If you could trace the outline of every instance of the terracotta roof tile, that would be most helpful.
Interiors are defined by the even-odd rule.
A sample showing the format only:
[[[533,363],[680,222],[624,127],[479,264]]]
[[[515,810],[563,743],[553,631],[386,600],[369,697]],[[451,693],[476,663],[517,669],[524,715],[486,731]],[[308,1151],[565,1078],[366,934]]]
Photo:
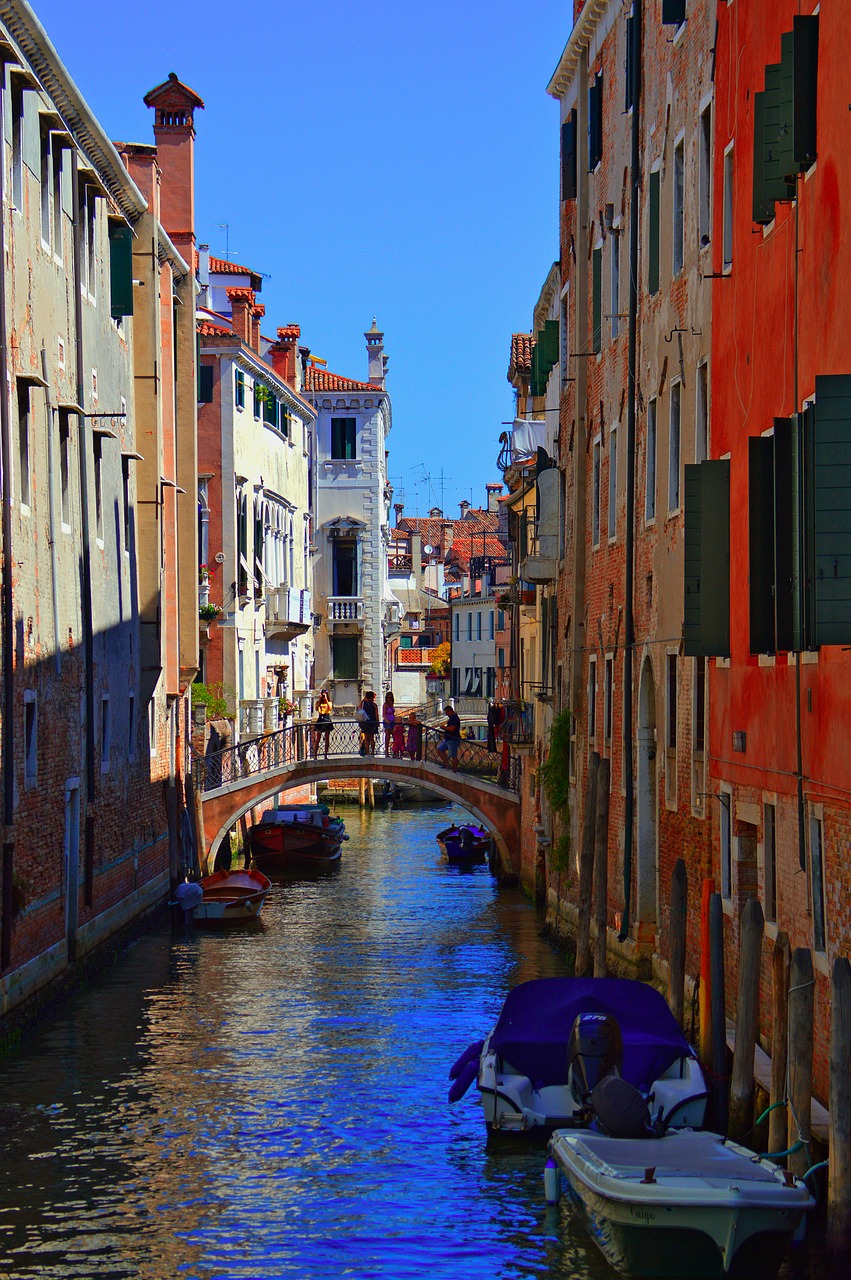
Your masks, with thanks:
[[[532,333],[514,333],[511,339],[511,348],[510,377],[512,372],[527,373],[531,372],[531,365],[533,342]]]
[[[308,364],[305,375],[305,383],[304,388],[305,392],[340,391],[364,391],[381,392],[382,388],[375,384],[361,382],[338,375],[314,365]]]
[[[211,256],[209,262],[210,271],[217,274],[228,274],[253,275],[259,274],[250,268],[233,262],[215,257]]]
[[[196,328],[199,335],[204,336],[218,336],[222,335],[231,337],[235,336],[230,328],[214,324],[208,321],[196,321]]]

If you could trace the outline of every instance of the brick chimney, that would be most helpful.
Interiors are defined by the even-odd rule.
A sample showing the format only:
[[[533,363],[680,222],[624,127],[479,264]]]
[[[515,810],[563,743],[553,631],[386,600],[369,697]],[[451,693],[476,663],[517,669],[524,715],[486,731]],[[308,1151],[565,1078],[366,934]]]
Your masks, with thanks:
[[[253,347],[252,335],[253,321],[252,317],[255,304],[255,294],[252,289],[243,287],[231,287],[226,289],[226,295],[231,305],[231,320],[234,333],[248,346]]]
[[[172,72],[166,81],[153,89],[144,97],[144,103],[155,110],[154,136],[157,149],[157,162],[162,174],[160,201],[160,220],[171,238],[189,263],[193,265],[195,237],[194,168],[194,110],[204,108],[204,101]]]
[[[498,483],[487,483],[486,487],[487,501],[486,508],[489,513],[496,513],[499,509],[499,498],[503,491],[503,485]]]
[[[269,356],[276,374],[289,385],[297,390],[297,363],[298,347],[300,336],[300,326],[295,323],[277,329],[278,340],[269,348]]]
[[[377,329],[376,318],[374,317],[371,329],[364,335],[366,340],[368,360],[368,382],[384,389],[385,383],[386,362],[383,350],[383,342],[384,334]]]
[[[252,339],[251,344],[254,350],[259,352],[261,339],[260,328],[261,317],[265,316],[266,309],[264,304],[255,304],[251,310],[251,327]]]

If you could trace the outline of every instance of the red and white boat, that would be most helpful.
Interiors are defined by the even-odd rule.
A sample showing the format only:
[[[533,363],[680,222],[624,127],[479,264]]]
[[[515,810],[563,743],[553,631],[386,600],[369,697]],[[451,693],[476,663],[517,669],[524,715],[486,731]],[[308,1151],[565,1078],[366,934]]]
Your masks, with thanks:
[[[315,804],[311,805],[288,805],[265,811],[260,821],[249,829],[248,838],[254,864],[265,871],[275,873],[300,870],[320,869],[334,864],[340,859],[342,842],[348,838],[343,822],[338,818],[330,816],[327,805]]]
[[[244,923],[258,918],[272,882],[256,869],[229,871],[222,870],[202,878],[198,884],[204,895],[192,911],[193,924],[227,925]]]

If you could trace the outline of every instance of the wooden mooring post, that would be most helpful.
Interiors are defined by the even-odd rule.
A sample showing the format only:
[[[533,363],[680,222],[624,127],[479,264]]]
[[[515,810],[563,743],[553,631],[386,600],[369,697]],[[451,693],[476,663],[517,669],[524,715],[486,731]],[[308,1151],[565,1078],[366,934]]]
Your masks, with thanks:
[[[772,1029],[770,1102],[774,1109],[770,1112],[769,1123],[768,1152],[786,1150],[787,1124],[786,1108],[775,1103],[783,1103],[786,1098],[786,1075],[787,1071],[789,978],[791,951],[787,932],[779,932],[775,940],[772,956]]]
[[[594,954],[594,978],[605,977],[607,970],[608,867],[608,836],[610,789],[610,760],[602,758],[598,767],[596,805],[594,881],[595,926],[596,930]]]
[[[811,1136],[811,1108],[813,1065],[814,989],[814,976],[811,952],[806,948],[797,948],[792,952],[789,987],[789,1100],[787,1120],[787,1148],[792,1149],[800,1140],[805,1144],[809,1144]],[[802,1145],[788,1156],[787,1167],[800,1178],[810,1166],[809,1145]]]
[[[714,890],[714,882],[711,877],[704,879],[701,892],[701,943],[699,1005],[699,1056],[702,1063],[709,1067],[711,1060],[711,956],[709,919],[711,898]]]
[[[673,869],[670,894],[670,909],[668,991],[668,1002],[671,1010],[680,1026],[683,1026],[684,1018],[685,967],[686,949],[687,901],[688,882],[687,871],[684,859],[678,858]]]
[[[575,967],[575,976],[580,977],[591,975],[590,924],[592,908],[592,896],[596,811],[597,779],[601,756],[594,750],[589,757],[586,781],[585,804],[582,843],[580,853],[578,897],[578,924]]]
[[[851,1255],[851,965],[846,957],[837,957],[834,961],[831,979],[831,1013],[829,1105],[830,1114],[827,1239],[829,1253],[834,1261],[847,1263]]]
[[[721,894],[714,892],[710,895],[709,910],[709,933],[711,1001],[712,1087],[714,1129],[726,1137],[728,1129],[728,1082],[727,1061],[723,908]]]
[[[758,900],[752,898],[747,901],[741,914],[739,945],[739,977],[736,1016],[736,1031],[730,1094],[729,1131],[733,1138],[742,1138],[751,1129],[753,1122],[754,1080],[754,1057],[758,1027],[759,983],[764,921],[762,908]]]

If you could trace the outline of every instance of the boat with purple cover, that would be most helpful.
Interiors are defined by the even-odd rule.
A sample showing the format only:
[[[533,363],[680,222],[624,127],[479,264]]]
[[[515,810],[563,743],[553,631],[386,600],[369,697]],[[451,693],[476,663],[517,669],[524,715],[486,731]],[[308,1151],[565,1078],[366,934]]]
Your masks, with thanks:
[[[452,863],[463,863],[486,862],[490,853],[491,837],[488,831],[472,823],[459,826],[454,825],[438,833],[436,839],[443,855]]]
[[[590,1093],[600,1080],[613,1074],[629,1084],[651,1108],[652,1121],[659,1133],[671,1128],[703,1127],[708,1089],[693,1051],[659,991],[638,980],[614,978],[541,978],[521,984],[508,994],[496,1024],[485,1040],[472,1043],[451,1068],[450,1102],[460,1099],[475,1080],[489,1131],[547,1134],[557,1128],[587,1128],[594,1117],[589,1108]]]

